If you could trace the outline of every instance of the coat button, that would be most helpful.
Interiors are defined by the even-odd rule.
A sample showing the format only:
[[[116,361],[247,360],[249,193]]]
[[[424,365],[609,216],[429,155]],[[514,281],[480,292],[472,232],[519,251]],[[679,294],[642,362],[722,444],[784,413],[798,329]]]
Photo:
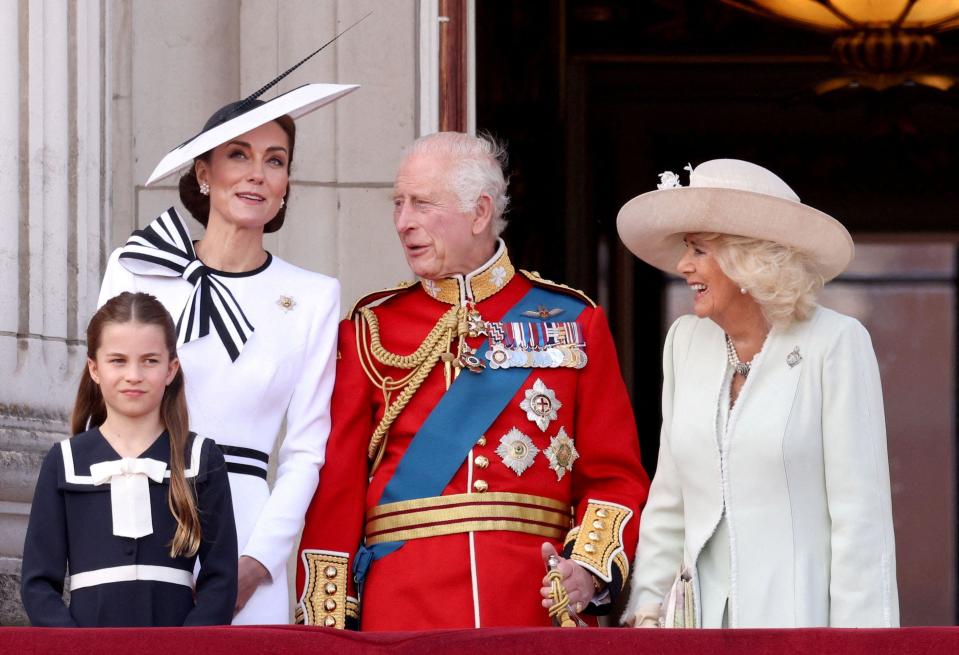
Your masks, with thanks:
[[[332,566],[327,566],[324,571],[326,577],[333,580],[337,575],[337,571],[336,567]]]
[[[327,599],[324,603],[324,609],[329,612],[335,611],[336,607],[336,602],[332,599]]]
[[[325,586],[325,590],[326,594],[331,595],[336,594],[337,589],[336,583],[328,582]]]
[[[482,455],[478,455],[474,460],[475,465],[483,470],[489,466],[489,459]]]
[[[488,489],[488,483],[485,481],[480,479],[473,482],[473,486],[474,490],[479,493],[485,493]]]
[[[324,620],[324,625],[327,627],[335,627],[336,625],[336,621],[335,617],[327,615]]]
[[[478,439],[477,444],[477,445],[481,446],[485,446],[487,444],[487,440],[485,436],[485,434]]]

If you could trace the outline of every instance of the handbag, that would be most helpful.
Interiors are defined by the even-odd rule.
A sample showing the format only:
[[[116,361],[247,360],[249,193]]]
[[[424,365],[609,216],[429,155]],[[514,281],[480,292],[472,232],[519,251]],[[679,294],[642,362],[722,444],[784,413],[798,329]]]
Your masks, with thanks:
[[[660,621],[660,627],[671,628],[696,628],[696,617],[694,587],[689,569],[681,569],[675,579],[661,606]]]

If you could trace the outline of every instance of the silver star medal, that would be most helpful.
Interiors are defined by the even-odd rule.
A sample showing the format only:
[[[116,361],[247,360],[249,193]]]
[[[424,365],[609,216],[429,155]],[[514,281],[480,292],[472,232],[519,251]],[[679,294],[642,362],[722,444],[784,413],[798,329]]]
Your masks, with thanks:
[[[518,475],[522,475],[532,464],[539,450],[529,437],[514,427],[502,437],[495,451],[500,457],[504,465],[513,471]]]
[[[560,481],[568,471],[571,473],[574,461],[580,457],[575,447],[573,439],[568,436],[564,428],[562,426],[556,436],[551,438],[550,445],[543,451],[550,463],[550,467],[557,475],[557,480]]]
[[[557,410],[562,407],[562,403],[557,399],[554,391],[546,387],[540,378],[534,382],[532,389],[525,390],[525,399],[519,403],[520,408],[525,411],[528,419],[536,424],[544,433],[549,425],[550,421],[557,419]]]

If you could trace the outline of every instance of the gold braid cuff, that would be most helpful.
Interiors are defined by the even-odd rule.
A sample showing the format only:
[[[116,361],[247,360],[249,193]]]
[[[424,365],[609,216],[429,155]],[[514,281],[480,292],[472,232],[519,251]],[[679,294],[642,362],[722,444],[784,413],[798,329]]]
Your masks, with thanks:
[[[305,550],[302,554],[302,559],[305,570],[305,580],[304,589],[296,614],[296,622],[311,625],[340,628],[344,628],[350,610],[347,596],[348,566],[349,557],[347,553],[318,550]],[[355,598],[353,602],[353,613],[358,615]]]
[[[617,567],[622,575],[620,579],[626,581],[628,574],[628,559],[624,553],[623,534],[625,526],[633,515],[633,511],[625,506],[610,502],[589,499],[581,525],[573,530],[567,539],[576,538],[570,558],[577,561],[604,582],[609,583],[613,580],[613,566]]]

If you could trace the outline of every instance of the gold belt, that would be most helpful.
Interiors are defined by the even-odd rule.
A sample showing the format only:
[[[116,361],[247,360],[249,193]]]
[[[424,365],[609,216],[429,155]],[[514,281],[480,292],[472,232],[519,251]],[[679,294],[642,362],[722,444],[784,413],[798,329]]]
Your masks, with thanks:
[[[531,495],[503,492],[487,493],[468,493],[425,498],[379,505],[367,513],[366,542],[368,546],[384,542],[407,540],[468,532],[498,530],[526,533],[559,540],[563,540],[572,526],[572,511],[570,505],[554,499]]]

